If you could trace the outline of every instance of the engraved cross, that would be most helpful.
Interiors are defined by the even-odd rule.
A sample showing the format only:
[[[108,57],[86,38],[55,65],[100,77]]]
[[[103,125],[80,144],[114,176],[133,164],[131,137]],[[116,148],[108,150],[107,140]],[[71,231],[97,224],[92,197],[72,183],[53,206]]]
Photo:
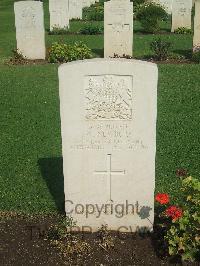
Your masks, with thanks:
[[[112,198],[112,175],[125,175],[125,170],[113,171],[112,168],[112,157],[111,159],[112,155],[111,154],[107,154],[107,170],[103,171],[95,171],[94,174],[102,174],[107,176],[108,177],[108,181],[109,195],[109,200],[112,201],[113,201]]]

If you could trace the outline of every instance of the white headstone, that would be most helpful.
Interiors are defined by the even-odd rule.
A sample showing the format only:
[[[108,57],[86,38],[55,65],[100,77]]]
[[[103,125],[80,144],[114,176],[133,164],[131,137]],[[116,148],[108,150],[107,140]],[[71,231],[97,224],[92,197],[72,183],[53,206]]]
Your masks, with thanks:
[[[115,54],[121,57],[124,55],[128,56],[132,56],[133,44],[133,3],[128,0],[113,0],[104,3],[104,57],[114,57]]]
[[[17,48],[22,55],[28,59],[45,59],[45,39],[44,20],[43,7],[43,3],[34,1],[22,1],[14,3],[15,21],[16,32]]]
[[[108,229],[126,231],[135,231],[139,228],[146,227],[152,229],[154,217],[154,196],[156,135],[157,86],[158,72],[155,64],[135,60],[117,59],[94,59],[64,64],[59,67],[59,80],[63,159],[64,175],[65,205],[66,215],[72,216],[81,230],[85,226],[89,226],[94,232],[102,225],[108,224]]]
[[[49,0],[49,4],[50,20],[50,30],[54,30],[52,29],[55,28],[65,29],[69,27],[69,0]]]
[[[196,0],[195,5],[195,10],[194,25],[194,29],[193,46],[193,51],[195,52],[200,51],[200,0]]]
[[[79,0],[69,0],[69,18],[72,19],[82,19],[82,11],[83,7],[82,6],[82,2]]]
[[[192,0],[173,0],[172,9],[172,27],[171,31],[173,32],[177,29],[181,27],[185,27],[186,28],[191,29],[191,16],[192,4]]]

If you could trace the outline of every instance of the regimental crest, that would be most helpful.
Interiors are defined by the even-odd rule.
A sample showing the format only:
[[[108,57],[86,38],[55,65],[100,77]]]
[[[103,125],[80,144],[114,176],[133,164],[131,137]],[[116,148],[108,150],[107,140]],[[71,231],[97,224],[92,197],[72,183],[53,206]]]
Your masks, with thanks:
[[[88,120],[132,120],[132,76],[104,75],[101,76],[90,76],[86,77],[85,92],[85,118]]]

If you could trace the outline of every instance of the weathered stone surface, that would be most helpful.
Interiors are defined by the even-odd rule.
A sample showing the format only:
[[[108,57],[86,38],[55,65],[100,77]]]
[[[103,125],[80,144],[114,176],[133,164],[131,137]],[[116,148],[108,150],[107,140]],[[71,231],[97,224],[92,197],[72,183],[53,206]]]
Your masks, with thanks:
[[[134,60],[112,59],[94,59],[64,64],[59,69],[59,78],[62,142],[64,175],[65,205],[66,214],[72,216],[80,230],[84,230],[83,226],[87,226],[95,232],[102,225],[107,224],[109,229],[124,231],[135,231],[144,227],[152,229],[154,217],[155,157],[156,147],[156,121],[157,99],[157,81],[158,77],[157,68],[155,64]]]
[[[17,48],[22,55],[28,59],[45,59],[45,37],[44,22],[43,5],[41,2],[31,1],[22,1],[14,3],[15,21],[16,32]]]
[[[132,56],[133,44],[133,4],[128,0],[113,0],[104,3],[104,57],[114,57],[115,54],[121,57],[124,55],[128,56]]]

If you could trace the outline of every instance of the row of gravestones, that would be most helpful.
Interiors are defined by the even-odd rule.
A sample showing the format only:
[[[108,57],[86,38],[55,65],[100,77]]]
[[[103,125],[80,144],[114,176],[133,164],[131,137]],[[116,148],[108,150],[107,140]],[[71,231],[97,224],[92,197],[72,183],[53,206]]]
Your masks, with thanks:
[[[133,4],[128,0],[112,0],[105,3],[104,20],[104,57],[112,57],[116,55],[121,56],[127,55],[128,56],[132,56],[133,38]],[[41,2],[31,1],[21,1],[14,4],[15,14],[16,35],[17,43],[17,49],[22,55],[28,59],[45,59],[45,37],[44,22],[43,5]],[[65,1],[55,2],[54,0],[50,0],[50,8],[51,26],[59,25],[59,28],[65,27],[68,23],[68,17],[67,13],[62,5]],[[200,46],[200,0],[196,0],[195,5],[194,33],[193,46],[194,51],[198,51]],[[176,19],[176,26],[172,23],[173,30],[181,26],[186,26],[191,27],[191,8],[187,9],[183,7],[184,12],[179,12],[180,16],[174,16]],[[190,10],[187,17],[185,14],[185,10]],[[184,0],[174,0],[174,3],[178,1],[182,3]],[[182,5],[178,5],[179,9],[180,9]],[[189,3],[191,1],[185,0]],[[175,22],[175,19],[171,20]]]
[[[82,8],[90,5],[96,1],[94,0],[85,0],[80,1],[74,0],[62,0],[58,1],[54,0],[49,0],[50,8],[50,15],[51,13],[50,20],[51,29],[55,27],[61,28],[68,27],[69,23],[69,19],[76,18],[82,19]],[[178,28],[183,27],[191,29],[191,13],[192,7],[195,1],[196,0],[153,0],[155,1],[164,7],[167,12],[172,15],[172,32]],[[123,0],[120,2],[128,2]],[[63,15],[57,15],[63,13]],[[64,22],[62,18],[64,18]]]
[[[190,29],[191,29],[192,19],[191,21],[192,8],[197,1],[193,0],[152,0],[158,4],[160,4],[165,9],[167,13],[172,15],[172,24],[171,31],[173,32],[177,29],[183,27]]]
[[[52,30],[55,28],[68,28],[69,26],[69,20],[72,19],[82,19],[83,7],[88,7],[95,3],[95,2],[99,2],[99,0],[58,0],[60,1],[54,0],[49,0],[50,21],[50,30]]]
[[[43,8],[43,3],[34,1],[19,1],[14,4],[15,19],[16,33],[17,44],[17,48],[22,55],[28,59],[45,59],[46,54],[45,43],[44,15]],[[50,30],[53,30],[54,28],[65,29],[69,27],[69,20],[74,18],[75,19],[82,19],[82,11],[84,7],[88,7],[96,2],[100,1],[98,0],[49,0],[50,24]]]
[[[156,144],[157,83],[159,77],[156,64],[134,60],[116,59],[94,59],[64,64],[59,67],[59,85],[62,143],[64,178],[65,207],[66,215],[73,217],[78,231],[96,231],[103,225],[107,224],[109,229],[127,232],[131,232],[139,230],[153,230],[154,214],[155,164]],[[113,0],[105,4],[105,39],[109,40],[105,47],[111,46],[125,53],[132,53],[132,28],[133,18],[132,5],[129,0],[120,1]],[[26,45],[31,38],[31,49],[38,50],[44,31],[41,27],[43,20],[41,3],[31,4],[27,2],[26,6],[15,5],[17,30],[21,32],[21,41]],[[114,47],[117,37],[119,42]],[[33,36],[36,37],[33,43]]]
[[[186,28],[191,29],[192,25],[192,8],[195,4],[194,28],[193,45],[193,51],[196,52],[200,50],[200,0],[154,0],[154,2],[158,3],[164,7],[167,12],[168,13],[172,15],[172,24],[171,31],[173,32],[177,29],[182,27]]]
[[[193,7],[195,0],[191,0],[190,2],[190,0],[186,1],[182,0],[154,0],[152,1],[160,5],[165,9],[168,14],[172,14],[172,12],[174,9],[178,9],[175,7],[178,5],[182,5],[184,9],[185,3],[191,5],[191,3]]]

